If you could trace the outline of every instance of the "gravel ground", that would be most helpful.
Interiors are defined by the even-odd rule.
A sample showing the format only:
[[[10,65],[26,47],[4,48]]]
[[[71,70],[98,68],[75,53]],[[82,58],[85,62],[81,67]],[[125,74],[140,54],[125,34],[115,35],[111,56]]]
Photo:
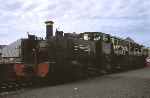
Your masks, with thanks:
[[[116,74],[108,75],[99,77],[92,79],[82,81],[74,83],[67,84],[55,86],[48,87],[36,89],[29,90],[19,91],[12,93],[8,93],[2,94],[1,93],[0,98],[150,98],[150,68],[145,68],[143,69],[132,71]]]

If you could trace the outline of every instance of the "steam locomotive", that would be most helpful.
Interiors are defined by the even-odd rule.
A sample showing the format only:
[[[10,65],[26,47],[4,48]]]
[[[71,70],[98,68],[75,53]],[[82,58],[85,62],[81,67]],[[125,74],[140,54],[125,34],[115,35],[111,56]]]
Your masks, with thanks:
[[[74,33],[63,33],[63,31],[56,31],[55,36],[53,36],[53,21],[46,21],[46,39],[39,38],[34,35],[28,35],[28,39],[21,39],[7,46],[2,49],[2,57],[0,67],[0,81],[12,81],[31,80],[35,79],[39,80],[43,79],[49,82],[65,81],[83,78],[91,76],[95,76],[103,74],[118,72],[145,67],[145,59],[148,55],[148,49],[143,46],[138,44],[131,40],[129,38],[125,40],[100,32],[86,32],[78,34]]]

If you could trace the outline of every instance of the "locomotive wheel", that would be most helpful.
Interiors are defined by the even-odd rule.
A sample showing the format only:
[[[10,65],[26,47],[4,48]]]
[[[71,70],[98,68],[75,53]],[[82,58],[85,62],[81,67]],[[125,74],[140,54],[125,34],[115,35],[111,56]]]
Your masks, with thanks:
[[[106,69],[108,73],[111,73],[112,72],[112,68],[111,64],[106,63],[108,64],[106,64]]]

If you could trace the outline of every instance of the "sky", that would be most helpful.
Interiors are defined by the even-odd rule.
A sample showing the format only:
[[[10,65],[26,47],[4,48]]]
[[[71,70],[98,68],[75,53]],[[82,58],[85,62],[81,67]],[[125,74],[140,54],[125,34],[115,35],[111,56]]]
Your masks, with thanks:
[[[65,32],[77,32],[77,33],[89,31],[98,32],[102,32],[106,33],[123,38],[130,37],[140,44],[143,44],[147,46],[150,46],[150,9],[149,11],[150,1],[148,0],[0,0],[0,44],[9,44],[18,39],[27,37],[27,33],[25,32],[30,32],[30,34],[35,34],[40,37],[45,37],[45,26],[44,22],[47,20],[51,20],[55,22],[54,26],[54,30],[57,28],[64,31]]]

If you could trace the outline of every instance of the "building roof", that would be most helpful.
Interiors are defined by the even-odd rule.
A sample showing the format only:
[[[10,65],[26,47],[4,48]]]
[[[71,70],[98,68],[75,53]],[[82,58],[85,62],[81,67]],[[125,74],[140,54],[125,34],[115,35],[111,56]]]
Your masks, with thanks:
[[[129,37],[128,36],[125,40],[130,42],[135,43],[135,41]]]
[[[4,47],[8,45],[0,45],[0,49],[4,48]]]

